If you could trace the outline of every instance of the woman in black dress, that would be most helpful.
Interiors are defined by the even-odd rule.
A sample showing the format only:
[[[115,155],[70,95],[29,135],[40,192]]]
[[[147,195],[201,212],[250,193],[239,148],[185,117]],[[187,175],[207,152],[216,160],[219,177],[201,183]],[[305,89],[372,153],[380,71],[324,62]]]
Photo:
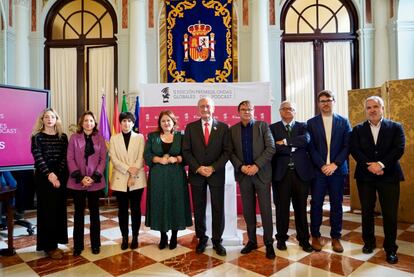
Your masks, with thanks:
[[[66,201],[67,164],[66,159],[68,140],[66,135],[62,131],[62,125],[61,120],[56,111],[51,108],[46,108],[39,116],[35,124],[31,140],[31,151],[33,155],[35,163],[35,178],[37,198],[37,251],[45,251],[50,258],[55,259],[63,259],[63,251],[58,248],[58,244],[68,244]]]

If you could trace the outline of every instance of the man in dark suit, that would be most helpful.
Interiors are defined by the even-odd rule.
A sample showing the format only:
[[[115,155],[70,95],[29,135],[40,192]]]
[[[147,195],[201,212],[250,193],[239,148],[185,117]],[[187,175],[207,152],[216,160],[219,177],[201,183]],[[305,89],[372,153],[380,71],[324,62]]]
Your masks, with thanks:
[[[246,222],[249,241],[241,251],[242,254],[246,254],[257,248],[256,231],[256,193],[258,199],[263,227],[264,231],[263,236],[263,240],[266,247],[266,257],[270,259],[275,259],[275,253],[273,247],[273,229],[271,205],[271,193],[270,189],[271,175],[271,160],[275,151],[273,138],[266,122],[254,120],[254,106],[248,101],[243,101],[237,106],[241,121],[230,128],[231,155],[230,159],[234,167],[235,177],[239,184],[242,201],[244,218]]]
[[[351,136],[351,153],[357,163],[355,173],[355,177],[357,184],[361,204],[362,220],[362,234],[364,242],[363,253],[367,254],[372,253],[376,246],[376,241],[374,231],[374,211],[377,192],[379,197],[383,219],[383,225],[385,237],[383,244],[386,255],[387,262],[393,264],[398,262],[396,239],[400,188],[400,181],[404,180],[403,173],[398,160],[403,156],[405,145],[405,137],[401,124],[387,119],[383,119],[384,105],[383,100],[377,96],[371,96],[366,99],[365,103],[366,121],[354,127]]]
[[[213,248],[219,256],[226,256],[226,250],[221,243],[225,224],[224,213],[224,194],[225,172],[225,165],[229,158],[230,150],[228,132],[228,127],[226,124],[213,119],[214,107],[214,103],[212,99],[208,98],[201,98],[198,102],[198,109],[201,119],[191,123],[186,126],[182,149],[184,158],[189,167],[189,181],[191,185],[192,195],[192,200],[194,209],[195,227],[196,235],[199,240],[196,250],[197,253],[204,253],[208,239],[206,235],[206,205],[207,185],[210,191],[212,214],[212,238]]]
[[[309,146],[311,156],[315,169],[315,179],[311,187],[311,224],[312,246],[316,251],[322,250],[320,227],[322,223],[322,209],[326,192],[329,194],[330,206],[330,217],[332,248],[335,252],[343,252],[343,248],[340,242],[343,212],[342,205],[345,179],[348,173],[348,168],[347,161],[349,153],[349,143],[351,131],[349,120],[337,114],[333,113],[333,105],[335,101],[333,93],[328,90],[323,90],[317,95],[318,106],[320,110],[320,114],[308,120],[307,124],[311,140]]]
[[[295,104],[285,101],[280,104],[279,112],[282,120],[270,125],[271,132],[275,141],[276,152],[273,157],[272,162],[272,170],[273,168],[272,180],[273,196],[276,209],[277,248],[280,250],[287,250],[286,241],[288,238],[287,232],[289,227],[290,205],[291,199],[294,210],[295,222],[298,241],[303,250],[311,253],[313,249],[309,242],[310,235],[308,230],[307,213],[306,209],[307,205],[307,200],[311,181],[314,176],[313,167],[308,151],[308,146],[310,138],[307,128],[306,123],[295,121]]]

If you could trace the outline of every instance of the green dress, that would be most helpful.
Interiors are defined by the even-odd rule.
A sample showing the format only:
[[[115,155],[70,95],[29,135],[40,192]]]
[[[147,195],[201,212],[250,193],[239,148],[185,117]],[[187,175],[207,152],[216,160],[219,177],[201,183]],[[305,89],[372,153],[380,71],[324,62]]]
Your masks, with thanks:
[[[154,132],[149,134],[144,153],[144,158],[150,169],[147,187],[147,193],[146,216],[145,224],[152,229],[164,232],[171,230],[182,230],[192,225],[188,185],[185,171],[183,163],[177,164],[170,164],[164,165],[152,162],[154,156],[162,157],[165,154],[163,150],[162,143],[159,132]],[[181,155],[181,151],[182,137],[181,133],[175,132],[172,144],[167,154],[171,156],[176,156]]]

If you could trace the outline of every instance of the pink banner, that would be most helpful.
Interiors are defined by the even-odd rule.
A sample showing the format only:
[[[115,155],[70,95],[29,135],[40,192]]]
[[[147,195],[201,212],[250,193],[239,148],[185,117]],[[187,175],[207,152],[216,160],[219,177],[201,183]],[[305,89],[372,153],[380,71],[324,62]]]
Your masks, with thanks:
[[[48,93],[45,91],[37,91],[23,88],[5,87],[0,87],[0,167],[9,167],[30,166],[34,163],[31,152],[31,133],[36,119],[42,110],[47,107],[48,99]]]
[[[196,106],[192,107],[186,106],[177,106],[175,107],[142,107],[140,114],[140,132],[144,134],[145,136],[157,128],[158,116],[161,111],[167,109],[171,110],[176,115],[178,123],[178,130],[185,130],[186,125],[191,122],[195,121],[199,119],[198,111]],[[226,123],[231,126],[239,122],[240,120],[237,109],[237,106],[215,106],[214,118],[218,120]],[[271,119],[271,106],[255,106],[255,119],[270,123]]]

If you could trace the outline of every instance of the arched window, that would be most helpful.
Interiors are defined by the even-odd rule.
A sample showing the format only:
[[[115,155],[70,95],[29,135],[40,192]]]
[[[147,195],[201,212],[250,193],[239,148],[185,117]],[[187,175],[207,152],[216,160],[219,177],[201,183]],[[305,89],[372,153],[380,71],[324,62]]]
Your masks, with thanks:
[[[45,87],[51,90],[52,96],[52,104],[61,114],[67,124],[66,129],[71,124],[76,124],[76,120],[84,110],[90,109],[99,117],[101,102],[101,97],[104,92],[107,96],[107,110],[112,112],[113,95],[114,89],[117,85],[117,41],[116,37],[117,29],[117,21],[115,12],[108,0],[63,0],[55,3],[51,8],[45,20]]]
[[[330,89],[335,93],[337,102],[337,113],[347,115],[347,90],[359,87],[358,72],[358,66],[357,15],[355,9],[350,0],[292,0],[286,2],[282,9],[281,18],[281,27],[283,31],[281,43],[282,71],[282,98],[296,102],[299,108],[297,116],[299,120],[305,120],[314,115],[316,110],[315,101],[315,94],[324,89]]]

